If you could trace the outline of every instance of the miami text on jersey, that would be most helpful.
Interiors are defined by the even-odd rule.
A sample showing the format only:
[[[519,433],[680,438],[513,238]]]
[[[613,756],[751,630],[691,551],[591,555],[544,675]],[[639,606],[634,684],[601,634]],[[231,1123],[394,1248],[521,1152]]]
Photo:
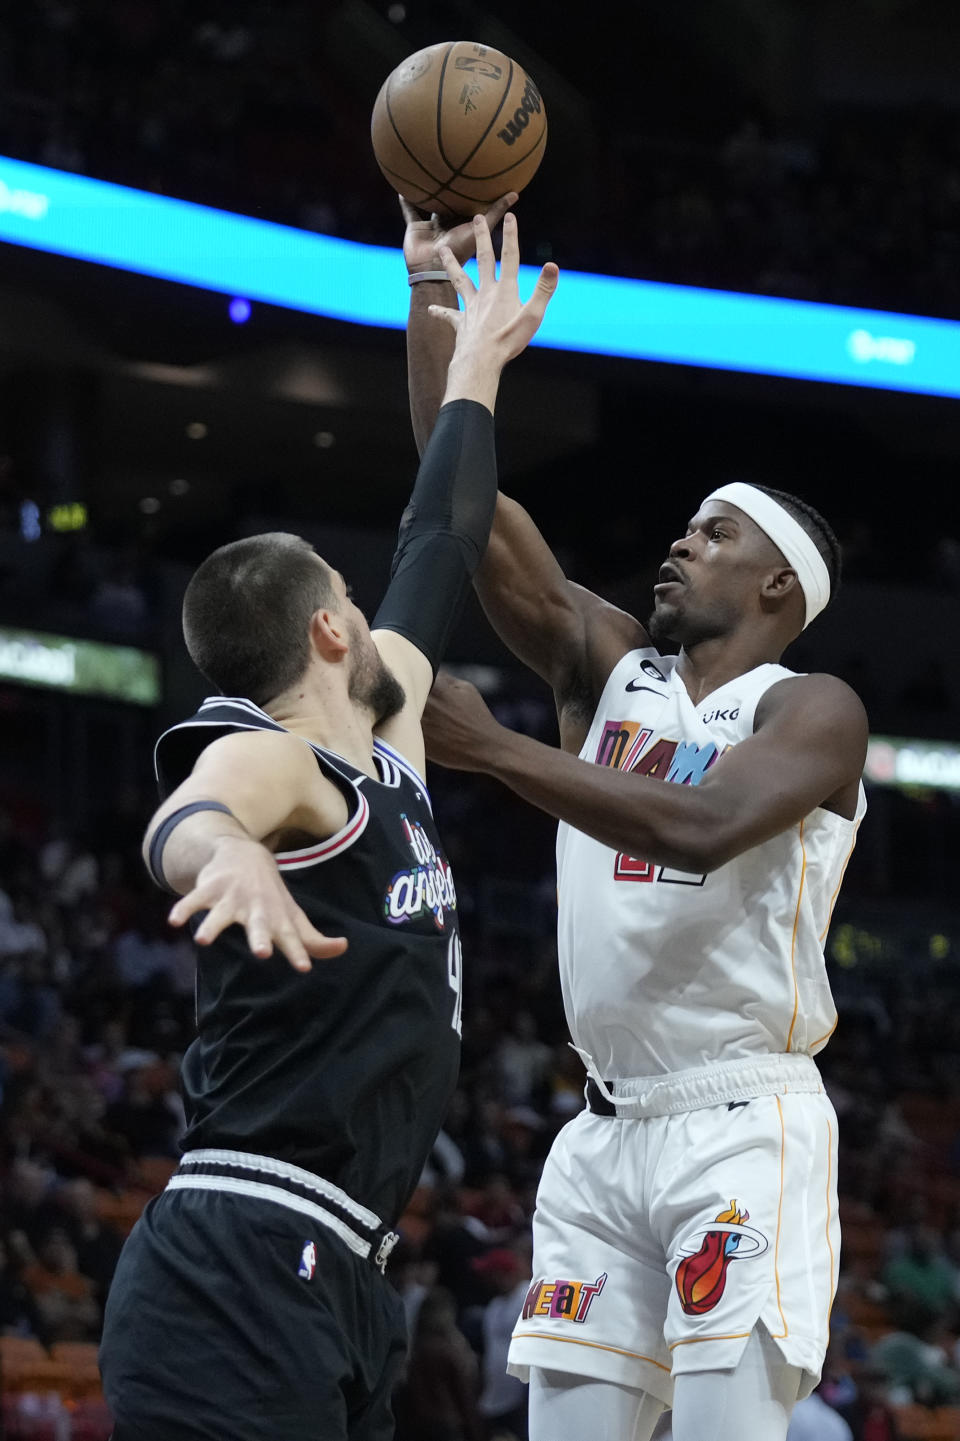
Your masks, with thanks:
[[[410,847],[416,863],[408,869],[397,872],[387,888],[384,899],[384,914],[391,924],[403,924],[427,912],[432,913],[437,929],[443,930],[447,910],[456,910],[456,894],[451,870],[445,859],[439,854],[422,826],[402,815],[401,822],[406,840]]]
[[[601,735],[595,760],[598,764],[682,784],[697,785],[711,765],[718,759],[721,752],[715,742],[707,742],[702,746],[692,741],[677,741],[660,737],[644,755],[644,750],[654,731],[635,721],[606,721]]]
[[[600,738],[595,759],[598,764],[678,784],[697,785],[723,752],[713,741],[701,745],[693,741],[679,741],[661,737],[646,749],[654,731],[640,722],[612,720],[605,722]],[[702,886],[706,878],[655,866],[651,862],[619,852],[614,861],[614,876],[617,881],[650,882],[656,880],[666,883]]]

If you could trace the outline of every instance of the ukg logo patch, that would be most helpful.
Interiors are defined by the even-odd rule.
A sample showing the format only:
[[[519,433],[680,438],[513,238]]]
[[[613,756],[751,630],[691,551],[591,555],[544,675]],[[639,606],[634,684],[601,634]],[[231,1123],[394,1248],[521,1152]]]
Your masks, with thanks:
[[[694,1233],[690,1245],[700,1245],[682,1260],[677,1270],[675,1280],[683,1311],[686,1315],[698,1316],[715,1309],[724,1293],[728,1268],[733,1260],[759,1257],[769,1248],[767,1238],[760,1232],[743,1224],[749,1219],[749,1211],[740,1211],[735,1198],[707,1230]]]
[[[432,914],[437,930],[444,930],[446,912],[456,910],[456,895],[451,869],[442,855],[438,852],[421,824],[402,815],[401,820],[405,837],[416,864],[396,873],[387,888],[384,898],[384,912],[389,923],[397,925],[404,924],[428,912]]]

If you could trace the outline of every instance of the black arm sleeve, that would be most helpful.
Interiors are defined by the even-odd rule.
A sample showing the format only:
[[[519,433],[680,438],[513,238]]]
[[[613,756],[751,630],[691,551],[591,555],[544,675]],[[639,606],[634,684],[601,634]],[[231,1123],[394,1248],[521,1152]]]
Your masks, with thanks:
[[[394,630],[408,639],[428,658],[435,674],[487,543],[496,505],[497,479],[493,416],[485,406],[472,400],[456,400],[442,407],[422,459],[411,498],[402,517],[389,586],[371,628]]]

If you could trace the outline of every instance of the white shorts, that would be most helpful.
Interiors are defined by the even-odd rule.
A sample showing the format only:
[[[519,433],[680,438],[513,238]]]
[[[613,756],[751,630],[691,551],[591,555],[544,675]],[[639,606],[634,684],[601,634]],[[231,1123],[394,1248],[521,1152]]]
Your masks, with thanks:
[[[534,1219],[533,1280],[510,1344],[508,1371],[526,1380],[531,1366],[574,1373],[646,1390],[669,1405],[676,1373],[734,1368],[756,1323],[766,1327],[787,1362],[805,1371],[803,1395],[820,1380],[840,1256],[836,1185],[836,1116],[811,1058],[791,1055],[733,1073],[728,1066],[658,1078],[656,1105],[669,1113],[628,1118],[582,1112],[557,1136],[543,1171]],[[620,1082],[615,1089],[619,1097],[649,1082]],[[766,1094],[750,1094],[751,1069]],[[773,1085],[769,1079],[773,1063],[783,1063]],[[720,1103],[704,1104],[711,1086]],[[678,1109],[684,1099],[698,1109]]]

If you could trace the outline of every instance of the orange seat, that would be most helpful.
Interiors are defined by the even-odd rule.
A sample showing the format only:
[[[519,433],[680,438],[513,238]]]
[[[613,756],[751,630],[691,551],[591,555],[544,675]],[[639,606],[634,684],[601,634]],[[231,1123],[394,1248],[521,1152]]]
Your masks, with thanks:
[[[37,1339],[14,1336],[0,1336],[0,1367],[5,1372],[8,1366],[39,1361],[47,1358],[47,1351]]]
[[[960,1441],[960,1407],[954,1406],[937,1408],[933,1413],[933,1427],[928,1433],[928,1441]]]
[[[52,1358],[70,1365],[77,1369],[90,1368],[98,1371],[98,1346],[95,1342],[64,1341],[53,1343],[50,1352]]]
[[[98,1190],[96,1205],[97,1213],[101,1220],[108,1222],[124,1235],[128,1234],[139,1217],[148,1198],[144,1191],[131,1189],[116,1193],[106,1190]]]
[[[138,1177],[145,1187],[153,1194],[159,1194],[164,1188],[177,1167],[177,1161],[169,1157],[157,1156],[146,1156],[139,1159],[137,1165]]]
[[[915,1404],[893,1407],[902,1441],[960,1441],[960,1407],[942,1407],[934,1409]]]
[[[54,1392],[63,1396],[70,1395],[73,1373],[71,1365],[46,1357],[41,1360],[19,1366],[15,1369],[3,1370],[3,1389],[5,1394],[36,1393]]]

